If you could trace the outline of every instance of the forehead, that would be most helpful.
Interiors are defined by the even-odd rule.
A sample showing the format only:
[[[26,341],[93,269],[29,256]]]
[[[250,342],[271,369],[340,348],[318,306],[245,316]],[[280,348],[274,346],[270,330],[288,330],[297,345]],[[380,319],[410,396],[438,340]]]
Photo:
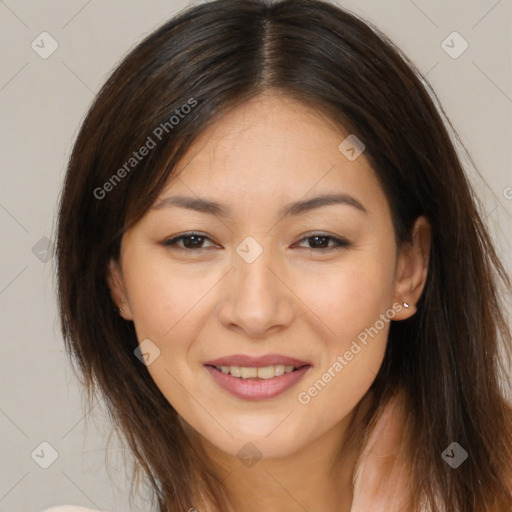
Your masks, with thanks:
[[[383,200],[383,193],[378,183],[374,172],[363,153],[355,159],[349,159],[339,146],[350,134],[313,107],[280,94],[263,94],[228,111],[198,137],[185,156],[157,200],[156,204],[172,192],[202,197],[221,197],[223,202],[249,204],[257,203],[263,207],[270,202],[274,205],[315,195],[336,192],[359,196],[367,202],[378,204]]]

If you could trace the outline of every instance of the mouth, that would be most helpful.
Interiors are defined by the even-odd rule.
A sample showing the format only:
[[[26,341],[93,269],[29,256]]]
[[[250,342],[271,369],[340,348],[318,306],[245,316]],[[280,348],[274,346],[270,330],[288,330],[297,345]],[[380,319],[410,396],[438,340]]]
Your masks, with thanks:
[[[297,384],[313,365],[290,357],[272,355],[253,358],[248,356],[238,355],[207,362],[204,366],[218,385],[224,390],[238,398],[246,400],[262,400],[274,398],[282,394]]]

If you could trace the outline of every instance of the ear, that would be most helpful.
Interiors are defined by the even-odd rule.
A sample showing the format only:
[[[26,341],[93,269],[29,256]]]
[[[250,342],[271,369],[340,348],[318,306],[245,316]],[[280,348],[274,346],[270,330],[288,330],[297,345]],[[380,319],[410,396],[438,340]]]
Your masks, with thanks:
[[[395,314],[394,320],[403,320],[412,316],[416,311],[416,305],[420,298],[427,280],[429,258],[431,242],[431,229],[430,224],[425,216],[419,216],[413,227],[412,242],[404,243],[399,252],[397,267],[395,286],[395,301],[403,307]],[[405,307],[403,302],[408,303],[409,307]]]
[[[124,284],[124,280],[122,270],[117,260],[111,259],[108,264],[107,277],[107,281],[111,294],[112,299],[119,310],[119,314],[126,320],[133,320],[133,317],[130,308]]]

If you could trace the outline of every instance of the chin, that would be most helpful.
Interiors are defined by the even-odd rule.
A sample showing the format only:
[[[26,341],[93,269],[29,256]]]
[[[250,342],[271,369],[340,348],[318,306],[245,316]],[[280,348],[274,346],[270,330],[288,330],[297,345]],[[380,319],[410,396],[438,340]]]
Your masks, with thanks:
[[[255,420],[250,418],[239,418],[232,422],[223,422],[226,432],[222,429],[212,432],[211,425],[200,432],[203,438],[223,452],[240,459],[245,455],[268,459],[284,458],[293,454],[306,444],[308,440],[305,429],[296,424],[289,424],[285,426],[287,414],[283,414],[278,417],[272,416]]]
[[[227,454],[237,458],[244,462],[248,457],[252,457],[254,460],[259,459],[276,459],[285,458],[292,455],[300,449],[302,445],[298,439],[291,439],[285,435],[276,436],[271,438],[267,437],[247,435],[243,437],[236,437],[228,442],[225,438],[221,441],[213,443],[217,448]]]

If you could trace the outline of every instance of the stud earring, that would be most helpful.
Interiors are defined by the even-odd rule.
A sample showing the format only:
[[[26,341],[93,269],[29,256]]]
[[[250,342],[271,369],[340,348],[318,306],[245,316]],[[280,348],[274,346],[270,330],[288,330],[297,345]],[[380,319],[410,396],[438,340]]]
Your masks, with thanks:
[[[120,307],[119,306],[119,311],[122,313],[124,313],[124,310]],[[123,299],[121,299],[121,302],[123,303],[126,301]]]
[[[409,308],[410,306],[407,302],[403,302],[403,304],[405,308]]]

